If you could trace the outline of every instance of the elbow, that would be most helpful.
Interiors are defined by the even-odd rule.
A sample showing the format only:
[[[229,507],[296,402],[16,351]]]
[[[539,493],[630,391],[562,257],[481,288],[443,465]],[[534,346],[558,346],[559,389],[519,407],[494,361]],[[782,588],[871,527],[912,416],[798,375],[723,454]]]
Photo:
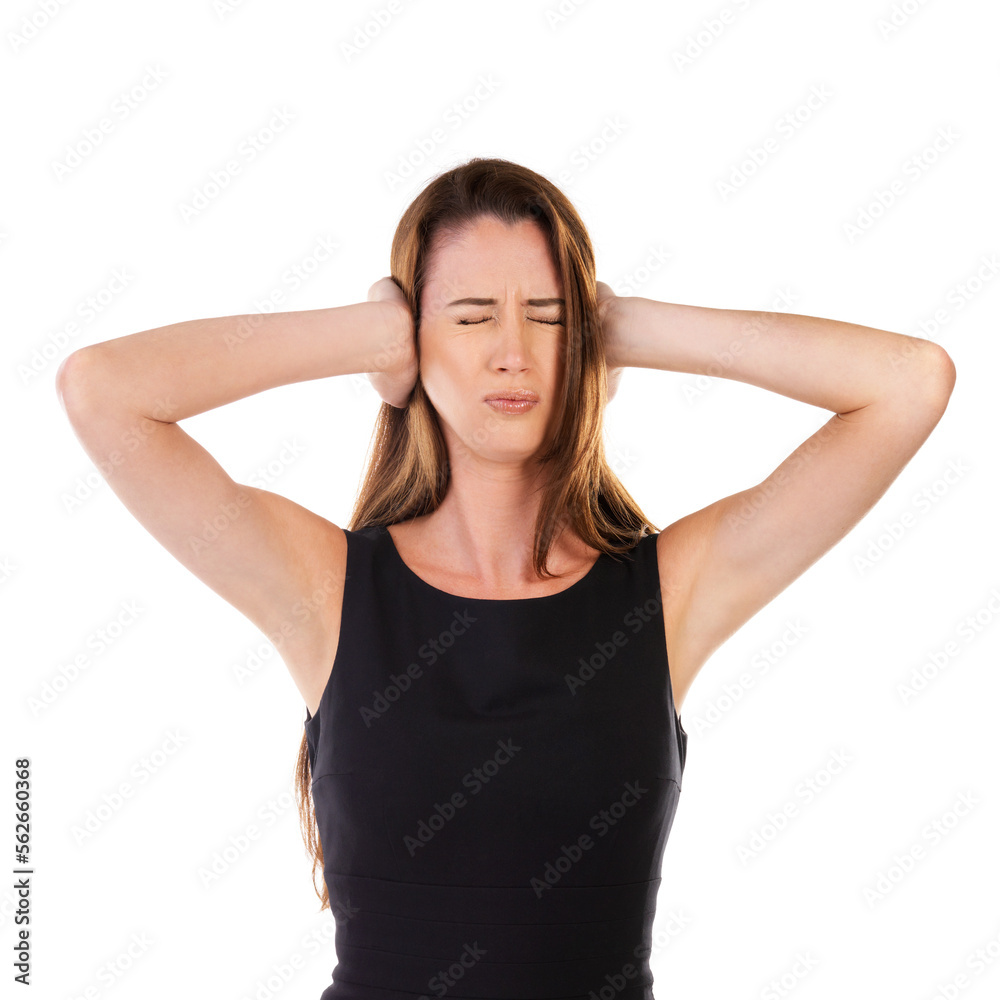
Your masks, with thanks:
[[[940,415],[946,408],[956,380],[956,368],[949,353],[936,342],[916,337],[900,335],[903,339],[903,347],[894,351],[890,358],[891,375],[885,385],[886,394],[921,410],[935,410]]]
[[[55,375],[55,387],[58,398],[64,410],[70,417],[84,407],[89,399],[94,398],[95,373],[94,352],[90,346],[85,346],[74,351],[61,361]]]
[[[948,403],[956,381],[956,367],[951,357],[946,350],[939,345],[935,343],[926,349],[927,361],[927,370],[926,381],[933,403],[943,412]]]

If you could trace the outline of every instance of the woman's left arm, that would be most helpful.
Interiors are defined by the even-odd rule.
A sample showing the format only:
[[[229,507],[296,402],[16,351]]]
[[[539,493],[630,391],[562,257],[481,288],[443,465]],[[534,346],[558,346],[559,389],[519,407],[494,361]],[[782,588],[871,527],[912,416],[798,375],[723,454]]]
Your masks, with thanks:
[[[945,410],[955,382],[955,367],[947,352],[932,341],[839,321],[792,314],[708,308],[666,303],[635,296],[617,297],[601,282],[599,309],[605,336],[608,368],[641,367],[736,379],[834,412],[832,418],[797,448],[763,481],[682,518],[666,529],[687,535],[679,551],[698,551],[697,565],[682,587],[687,610],[697,613],[705,656],[847,534],[876,503],[934,429]]]

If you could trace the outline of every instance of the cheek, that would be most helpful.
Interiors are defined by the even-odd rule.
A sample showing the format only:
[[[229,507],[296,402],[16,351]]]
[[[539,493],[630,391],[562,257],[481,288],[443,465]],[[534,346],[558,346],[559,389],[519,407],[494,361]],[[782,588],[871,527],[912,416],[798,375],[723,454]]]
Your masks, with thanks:
[[[461,355],[452,347],[428,340],[421,351],[420,364],[421,379],[428,396],[441,415],[450,415],[456,413],[456,409],[467,404],[471,380],[463,365]]]

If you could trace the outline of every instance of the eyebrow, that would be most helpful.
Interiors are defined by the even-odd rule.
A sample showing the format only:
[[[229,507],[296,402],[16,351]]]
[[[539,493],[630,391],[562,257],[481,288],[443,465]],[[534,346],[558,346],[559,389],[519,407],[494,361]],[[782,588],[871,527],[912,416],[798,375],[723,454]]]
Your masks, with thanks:
[[[461,305],[475,305],[479,306],[496,305],[498,300],[494,298],[487,298],[467,297],[449,302],[446,308]],[[522,304],[538,307],[543,307],[553,305],[565,305],[565,300],[562,298],[551,297],[551,298],[526,299]]]

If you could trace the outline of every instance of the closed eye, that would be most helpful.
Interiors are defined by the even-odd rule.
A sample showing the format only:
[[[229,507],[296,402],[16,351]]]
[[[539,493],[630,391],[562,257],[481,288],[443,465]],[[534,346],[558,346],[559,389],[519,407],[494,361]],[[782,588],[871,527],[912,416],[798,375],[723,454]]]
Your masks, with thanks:
[[[488,321],[493,317],[487,317],[483,319],[475,321],[463,319],[459,319],[457,322],[462,325],[478,325]],[[532,321],[545,324],[546,325],[562,325],[563,319],[553,320],[534,319],[529,317]]]

